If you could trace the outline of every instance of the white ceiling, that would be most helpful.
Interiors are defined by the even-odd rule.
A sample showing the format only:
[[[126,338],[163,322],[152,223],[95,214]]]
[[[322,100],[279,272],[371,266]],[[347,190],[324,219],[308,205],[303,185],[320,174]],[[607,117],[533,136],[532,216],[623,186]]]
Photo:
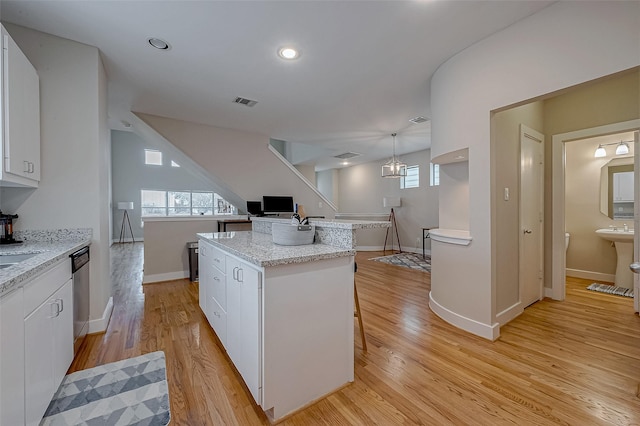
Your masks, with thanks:
[[[118,124],[128,110],[224,127],[262,133],[272,138],[322,147],[326,158],[317,158],[318,168],[337,167],[341,161],[329,157],[348,151],[362,153],[353,163],[391,157],[391,132],[398,132],[397,151],[401,154],[430,148],[430,122],[411,126],[408,119],[418,116],[430,117],[430,77],[445,60],[474,43],[549,5],[550,1],[187,1],[132,1],[110,0],[66,1],[0,1],[2,20],[100,48],[109,79],[109,122]],[[295,45],[303,54],[297,61],[285,62],[275,54],[282,45]],[[171,50],[159,51],[146,43],[151,36],[170,42]],[[251,108],[232,103],[237,96],[255,100],[259,103]]]

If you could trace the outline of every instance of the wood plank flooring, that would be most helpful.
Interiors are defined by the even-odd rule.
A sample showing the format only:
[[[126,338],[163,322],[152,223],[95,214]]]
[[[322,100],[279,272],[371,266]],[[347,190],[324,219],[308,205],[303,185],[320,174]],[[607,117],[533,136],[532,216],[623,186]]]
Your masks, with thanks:
[[[369,351],[363,354],[358,329],[355,330],[355,382],[284,421],[283,425],[453,425],[550,424],[573,425],[640,425],[640,399],[637,395],[640,381],[640,319],[633,311],[633,299],[586,291],[589,280],[567,279],[567,301],[559,302],[546,299],[527,308],[521,316],[502,328],[499,341],[490,342],[453,328],[428,309],[429,274],[366,260],[382,252],[362,252],[357,254],[357,283]],[[114,312],[106,334],[89,336],[71,367],[73,371],[157,350],[165,350],[171,403],[172,425],[268,425],[267,418],[253,402],[199,308],[197,284],[182,280],[142,286],[142,243],[115,245],[112,249],[112,277],[114,285]]]

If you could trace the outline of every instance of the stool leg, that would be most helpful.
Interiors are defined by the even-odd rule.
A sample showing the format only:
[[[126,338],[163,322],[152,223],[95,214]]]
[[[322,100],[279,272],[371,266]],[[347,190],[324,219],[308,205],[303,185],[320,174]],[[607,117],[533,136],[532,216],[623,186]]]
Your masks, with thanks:
[[[359,324],[360,333],[364,352],[367,352],[367,347],[363,324],[360,307],[356,284],[354,278],[354,293],[355,305],[356,309],[355,316],[357,316]]]

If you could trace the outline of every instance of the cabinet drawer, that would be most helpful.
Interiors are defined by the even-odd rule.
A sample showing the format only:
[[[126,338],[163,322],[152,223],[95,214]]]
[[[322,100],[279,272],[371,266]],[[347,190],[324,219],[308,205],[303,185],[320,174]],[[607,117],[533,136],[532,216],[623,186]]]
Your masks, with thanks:
[[[24,317],[26,317],[31,313],[72,277],[71,268],[71,262],[68,258],[62,260],[54,266],[29,282],[24,288]]]
[[[224,273],[225,269],[225,253],[220,250],[212,246],[210,248],[210,255],[208,252],[208,256],[212,265],[216,267],[220,271]]]
[[[225,311],[224,311],[213,297],[208,297],[207,302],[207,316],[211,325],[219,339],[223,344],[226,349],[227,343],[227,315]]]
[[[216,268],[212,268],[210,276],[210,284],[211,292],[210,296],[214,298],[223,310],[226,312],[227,308],[226,303],[226,275],[220,271]]]

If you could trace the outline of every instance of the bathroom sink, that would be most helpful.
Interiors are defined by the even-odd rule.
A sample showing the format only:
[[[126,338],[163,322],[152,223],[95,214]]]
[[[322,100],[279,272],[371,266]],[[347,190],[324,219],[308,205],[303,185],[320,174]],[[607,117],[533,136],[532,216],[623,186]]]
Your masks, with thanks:
[[[617,259],[615,279],[615,285],[620,287],[629,288],[633,288],[633,274],[629,268],[629,266],[633,260],[634,229],[630,229],[626,231],[622,230],[606,229],[599,229],[595,231],[597,235],[606,240],[613,242],[616,249]]]
[[[609,241],[616,242],[632,242],[634,237],[634,229],[629,229],[628,231],[603,228],[595,231],[600,237]]]

